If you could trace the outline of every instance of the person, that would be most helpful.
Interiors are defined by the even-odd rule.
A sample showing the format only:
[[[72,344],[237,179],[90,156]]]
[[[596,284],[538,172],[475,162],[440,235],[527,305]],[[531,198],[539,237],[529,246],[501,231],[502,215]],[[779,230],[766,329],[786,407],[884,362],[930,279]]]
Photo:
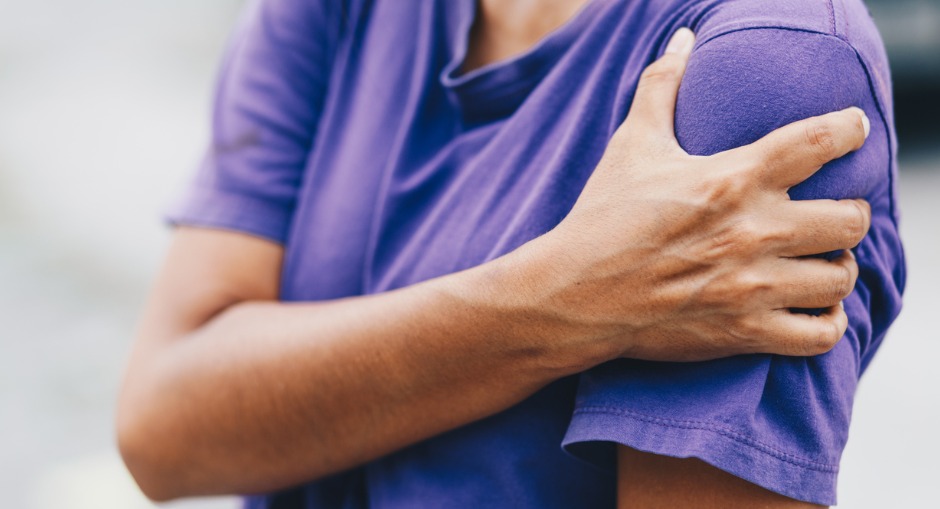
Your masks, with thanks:
[[[190,190],[168,217],[177,229],[140,327],[119,403],[118,439],[127,467],[152,499],[239,492],[249,508],[580,507],[800,507],[834,504],[838,462],[846,440],[855,386],[899,310],[905,275],[894,194],[895,142],[887,65],[874,25],[858,0],[797,0],[764,4],[739,0],[514,0],[361,1],[264,0],[249,9],[225,57],[214,109],[212,145]]]

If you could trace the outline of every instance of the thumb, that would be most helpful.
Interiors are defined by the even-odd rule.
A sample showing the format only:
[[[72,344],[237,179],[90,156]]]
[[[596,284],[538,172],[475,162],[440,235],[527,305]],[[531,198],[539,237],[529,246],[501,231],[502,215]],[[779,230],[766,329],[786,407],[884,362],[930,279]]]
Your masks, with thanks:
[[[672,36],[663,55],[644,70],[639,80],[632,104],[624,125],[632,132],[659,137],[668,136],[670,140],[675,140],[674,127],[675,106],[679,88],[695,39],[693,32],[687,28],[680,28]]]

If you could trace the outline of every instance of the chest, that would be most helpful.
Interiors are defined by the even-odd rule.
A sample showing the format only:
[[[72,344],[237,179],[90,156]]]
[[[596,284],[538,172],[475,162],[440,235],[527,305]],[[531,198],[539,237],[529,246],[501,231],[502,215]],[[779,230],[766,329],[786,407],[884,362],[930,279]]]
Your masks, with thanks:
[[[444,18],[438,3],[378,2],[372,16],[385,22],[407,15],[416,18],[416,23],[369,29],[358,42],[342,48],[294,217],[282,286],[284,299],[314,300],[385,291],[474,266],[499,256],[553,228],[570,210],[628,107],[634,83],[652,50],[639,42],[636,52],[613,51],[619,26],[612,18],[583,12],[532,52],[483,72],[457,75],[469,22]]]

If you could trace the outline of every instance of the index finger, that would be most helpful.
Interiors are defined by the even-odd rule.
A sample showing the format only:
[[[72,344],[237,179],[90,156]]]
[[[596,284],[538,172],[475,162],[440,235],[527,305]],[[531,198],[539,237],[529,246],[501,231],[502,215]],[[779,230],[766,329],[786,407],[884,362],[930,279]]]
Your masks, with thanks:
[[[746,152],[748,157],[760,159],[761,180],[771,186],[789,189],[810,177],[824,165],[862,147],[870,131],[870,123],[864,111],[857,107],[851,107],[846,109],[798,121],[777,129],[752,144],[734,150]]]

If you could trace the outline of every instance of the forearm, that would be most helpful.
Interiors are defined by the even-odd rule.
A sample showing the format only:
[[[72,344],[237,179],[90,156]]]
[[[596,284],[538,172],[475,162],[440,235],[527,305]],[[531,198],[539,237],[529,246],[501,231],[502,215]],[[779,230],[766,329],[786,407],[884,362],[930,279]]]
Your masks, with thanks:
[[[553,380],[617,357],[672,361],[693,361],[746,353],[813,354],[828,351],[843,332],[845,316],[838,304],[854,283],[855,262],[845,256],[832,263],[801,259],[802,255],[844,249],[859,242],[845,233],[867,230],[867,207],[854,202],[793,203],[783,191],[829,160],[859,146],[864,137],[858,112],[844,111],[786,126],[753,145],[712,157],[691,158],[681,150],[672,133],[673,104],[690,42],[646,71],[629,119],[619,128],[570,213],[555,229],[504,257],[463,272],[384,294],[305,304],[277,304],[283,246],[248,235],[205,228],[179,228],[143,321],[122,393],[118,417],[120,448],[133,475],[150,497],[164,499],[191,494],[266,491],[334,473],[507,408]],[[805,131],[813,126],[839,134],[825,147],[805,143]],[[793,308],[827,308],[819,317],[788,313]],[[762,171],[772,159],[778,171]]]
[[[133,422],[124,424],[135,432],[122,434],[122,449],[132,470],[153,497],[162,498],[196,494],[265,491],[313,479],[349,468],[413,443],[505,409],[555,379],[588,367],[583,361],[600,353],[559,351],[549,337],[553,325],[543,317],[528,316],[519,302],[520,275],[513,272],[510,261],[498,260],[488,265],[389,293],[327,302],[294,304],[254,301],[235,304],[184,337],[144,339],[132,365],[134,383],[127,383],[121,406],[133,406]]]

